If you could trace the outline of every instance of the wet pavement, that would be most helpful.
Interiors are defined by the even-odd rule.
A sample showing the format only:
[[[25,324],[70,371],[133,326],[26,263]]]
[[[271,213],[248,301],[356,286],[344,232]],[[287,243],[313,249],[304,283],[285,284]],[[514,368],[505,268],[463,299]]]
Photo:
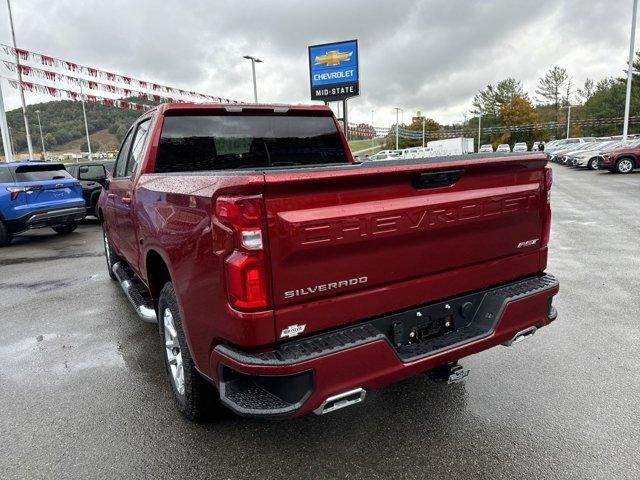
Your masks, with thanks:
[[[20,235],[11,247],[0,250],[0,299],[2,332],[0,347],[0,478],[7,478],[347,478],[502,478],[640,478],[640,291],[640,261],[638,237],[640,233],[640,173],[624,176],[555,167],[554,220],[549,270],[559,276],[562,290],[555,302],[560,318],[529,340],[510,348],[499,347],[462,360],[471,373],[463,384],[452,386],[433,384],[423,375],[368,394],[363,404],[320,417],[281,421],[246,420],[229,415],[203,426],[185,422],[173,406],[162,363],[156,327],[139,322],[118,286],[107,277],[98,223],[87,221],[75,233],[62,238],[47,230]]]

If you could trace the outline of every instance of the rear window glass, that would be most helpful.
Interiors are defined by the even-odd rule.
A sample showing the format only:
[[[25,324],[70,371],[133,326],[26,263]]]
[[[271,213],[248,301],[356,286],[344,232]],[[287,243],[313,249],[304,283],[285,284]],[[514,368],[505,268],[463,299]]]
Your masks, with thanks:
[[[275,115],[206,115],[202,116],[169,116],[165,118],[156,163],[156,172],[162,173],[167,172],[263,168],[285,166],[347,163],[347,155],[332,117],[279,116]]]
[[[73,178],[62,165],[29,165],[25,166],[17,166],[14,173],[17,182],[42,181]]]

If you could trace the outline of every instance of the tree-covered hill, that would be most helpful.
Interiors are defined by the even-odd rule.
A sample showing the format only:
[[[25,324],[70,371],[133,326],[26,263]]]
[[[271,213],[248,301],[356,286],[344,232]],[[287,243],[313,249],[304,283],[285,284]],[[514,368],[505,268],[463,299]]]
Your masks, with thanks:
[[[63,101],[52,101],[27,106],[27,116],[29,121],[30,133],[34,149],[41,144],[40,135],[36,110],[39,110],[45,142],[45,146],[49,149],[85,137],[85,130],[81,102],[65,100]],[[120,141],[133,121],[144,112],[124,109],[87,102],[85,106],[87,115],[87,121],[90,134],[106,129]],[[24,153],[27,149],[27,144],[21,108],[7,112],[7,119],[12,135],[14,145],[17,152]],[[141,99],[130,99],[142,103]]]

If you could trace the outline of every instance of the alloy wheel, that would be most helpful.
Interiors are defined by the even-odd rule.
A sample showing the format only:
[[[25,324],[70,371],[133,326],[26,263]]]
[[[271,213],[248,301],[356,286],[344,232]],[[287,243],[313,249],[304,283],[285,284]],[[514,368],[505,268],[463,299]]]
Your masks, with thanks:
[[[177,331],[172,312],[167,308],[164,312],[163,316],[165,352],[170,371],[172,381],[177,391],[180,395],[184,395],[185,391],[184,376],[184,370],[182,354]]]

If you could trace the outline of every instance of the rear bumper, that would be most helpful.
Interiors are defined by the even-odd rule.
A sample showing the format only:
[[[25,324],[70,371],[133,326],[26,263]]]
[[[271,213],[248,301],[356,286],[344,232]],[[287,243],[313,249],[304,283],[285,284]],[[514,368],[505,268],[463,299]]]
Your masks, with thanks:
[[[276,350],[260,353],[248,353],[220,344],[211,353],[210,367],[219,388],[222,402],[239,415],[254,417],[275,417],[304,415],[319,408],[327,398],[353,390],[378,388],[501,344],[509,344],[519,332],[548,325],[558,315],[550,302],[559,289],[558,281],[551,275],[541,275],[437,303],[362,322],[355,325],[283,344]],[[425,336],[421,342],[414,339],[419,335]]]
[[[86,216],[86,208],[84,202],[75,205],[55,208],[40,209],[32,211],[16,219],[11,220],[7,222],[13,232],[18,232],[30,229],[48,227],[81,220]]]

